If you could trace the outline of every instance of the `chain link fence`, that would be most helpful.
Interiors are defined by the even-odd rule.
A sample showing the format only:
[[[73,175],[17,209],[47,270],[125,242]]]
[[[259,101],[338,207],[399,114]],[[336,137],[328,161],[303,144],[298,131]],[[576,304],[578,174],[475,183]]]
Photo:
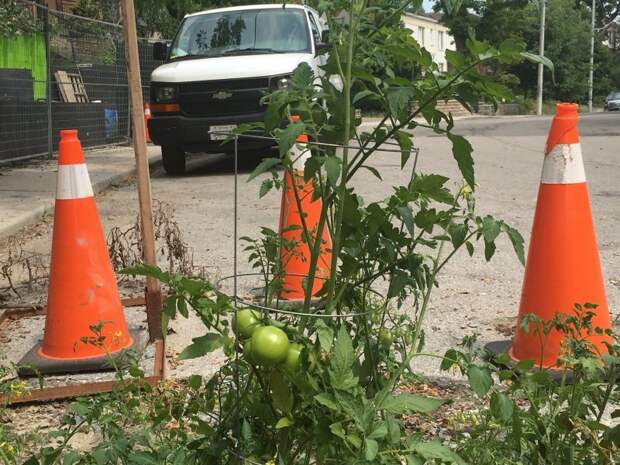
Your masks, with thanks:
[[[60,128],[78,128],[82,144],[86,147],[128,143],[132,134],[129,113],[129,100],[122,26],[47,9],[43,6],[24,0],[17,5],[22,11],[10,15],[22,21],[12,31],[0,30],[0,163],[42,156],[52,157],[58,145]],[[144,99],[148,99],[150,74],[161,62],[152,59],[153,42],[160,40],[139,39],[139,52]]]

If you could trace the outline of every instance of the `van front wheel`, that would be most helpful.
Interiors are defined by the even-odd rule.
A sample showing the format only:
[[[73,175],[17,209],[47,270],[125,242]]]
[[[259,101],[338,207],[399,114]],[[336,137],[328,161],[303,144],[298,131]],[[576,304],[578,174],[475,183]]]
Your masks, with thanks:
[[[174,145],[166,145],[162,147],[162,160],[164,169],[168,175],[182,175],[185,173],[186,165],[186,153]]]

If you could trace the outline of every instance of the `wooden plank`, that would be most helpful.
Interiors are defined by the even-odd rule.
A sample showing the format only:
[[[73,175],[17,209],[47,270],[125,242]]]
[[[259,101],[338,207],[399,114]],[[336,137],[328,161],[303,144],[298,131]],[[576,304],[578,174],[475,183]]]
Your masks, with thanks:
[[[156,266],[156,254],[153,221],[150,175],[147,157],[146,136],[143,110],[143,99],[141,83],[136,24],[134,4],[133,0],[121,0],[121,7],[127,62],[127,74],[130,93],[131,113],[133,136],[133,144],[135,153],[142,240],[143,257],[146,264]],[[161,326],[161,314],[162,304],[160,283],[155,279],[147,276],[146,287],[147,319],[151,341],[163,338]]]
[[[64,102],[71,103],[76,103],[77,101],[75,98],[71,81],[66,72],[61,70],[57,70],[54,75],[62,98]]]
[[[77,102],[82,103],[89,103],[89,101],[83,81],[81,75],[76,73],[67,73],[68,78],[69,77],[74,96]]]
[[[0,396],[0,403],[10,405],[27,404],[41,402],[48,402],[54,400],[59,400],[91,395],[110,392],[116,387],[120,387],[120,383],[116,381],[105,381],[101,382],[96,382],[73,385],[35,389],[26,392],[26,394],[17,398],[5,396]],[[147,384],[155,386],[163,379],[159,376],[150,376],[144,378],[142,381]]]

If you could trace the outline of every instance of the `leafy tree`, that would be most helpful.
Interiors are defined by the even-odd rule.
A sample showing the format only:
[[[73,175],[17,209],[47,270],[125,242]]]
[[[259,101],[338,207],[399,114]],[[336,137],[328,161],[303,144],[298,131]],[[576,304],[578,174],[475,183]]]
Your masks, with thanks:
[[[620,15],[620,1],[616,0],[596,0],[595,4],[597,25],[599,27],[603,26],[617,19]],[[591,0],[577,0],[577,5],[589,9],[591,8]]]
[[[545,96],[556,100],[585,101],[587,94],[590,48],[590,0],[547,0],[546,56],[556,64],[555,83],[549,71],[545,78]],[[507,39],[523,40],[529,51],[536,52],[539,46],[539,17],[538,2],[531,0],[441,0],[435,4],[434,9],[444,13],[442,22],[449,27],[460,51],[468,35],[474,34],[477,38],[496,45]],[[619,53],[609,50],[603,43],[604,38],[601,32],[595,39],[595,96],[603,96],[619,84]],[[527,62],[509,65],[498,63],[486,70],[495,75],[496,79],[527,98],[535,95],[537,82],[536,67]],[[597,1],[598,28],[604,25],[618,16],[620,1]]]
[[[538,43],[538,10],[535,4],[526,0],[488,0],[480,11],[481,12],[480,21],[476,31],[479,38],[495,44],[507,39],[521,40],[525,42],[530,50],[534,51]],[[516,93],[517,91],[527,96],[530,91],[534,91],[536,86],[536,67],[527,62],[513,65],[497,65],[494,70],[499,81],[507,85]]]
[[[552,82],[550,74],[548,75],[545,84],[545,94],[555,99],[569,101],[585,101],[588,87],[589,58],[590,54],[590,25],[587,11],[580,7],[576,7],[573,0],[552,0],[547,7],[547,35],[545,55],[555,63],[555,83]]]
[[[9,1],[4,1],[0,3],[0,36],[12,36],[22,34],[29,34],[41,29],[32,15],[29,10],[22,5],[18,5],[14,0]]]
[[[141,36],[149,37],[157,34],[164,38],[171,39],[174,35],[179,24],[185,15],[199,11],[214,8],[238,5],[266,3],[260,0],[135,0],[138,32]],[[78,15],[118,24],[120,20],[118,0],[80,0],[73,11]]]
[[[466,50],[466,40],[470,34],[478,25],[480,18],[477,14],[483,6],[484,0],[438,0],[434,6],[434,11],[444,13],[441,22],[449,28],[451,33],[454,38],[457,51],[462,52]]]

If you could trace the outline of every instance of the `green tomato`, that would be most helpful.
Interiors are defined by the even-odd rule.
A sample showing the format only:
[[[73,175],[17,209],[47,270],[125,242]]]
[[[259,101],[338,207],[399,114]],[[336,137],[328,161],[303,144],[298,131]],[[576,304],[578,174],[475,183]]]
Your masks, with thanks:
[[[309,368],[308,366],[309,371],[314,371],[317,367],[318,362],[317,357],[315,352],[311,350],[308,354],[308,362]]]
[[[379,342],[385,347],[389,348],[392,344],[394,339],[393,335],[389,330],[385,329],[381,329],[379,332]]]
[[[250,338],[255,330],[259,327],[262,326],[260,320],[261,316],[258,311],[247,308],[246,309],[238,310],[233,319],[233,328],[236,334],[238,334],[241,338],[246,339]]]
[[[303,345],[296,343],[292,343],[289,347],[286,358],[284,362],[284,369],[287,373],[291,374],[295,374],[299,371],[301,363],[300,356],[303,349]]]
[[[274,366],[280,364],[286,360],[290,344],[287,334],[280,329],[274,326],[263,326],[256,329],[252,335],[251,342],[252,358],[259,364],[265,366]]]
[[[255,359],[253,358],[252,347],[252,343],[251,339],[249,339],[244,342],[243,347],[243,355],[247,362],[251,364],[251,365],[255,365],[256,363]]]

